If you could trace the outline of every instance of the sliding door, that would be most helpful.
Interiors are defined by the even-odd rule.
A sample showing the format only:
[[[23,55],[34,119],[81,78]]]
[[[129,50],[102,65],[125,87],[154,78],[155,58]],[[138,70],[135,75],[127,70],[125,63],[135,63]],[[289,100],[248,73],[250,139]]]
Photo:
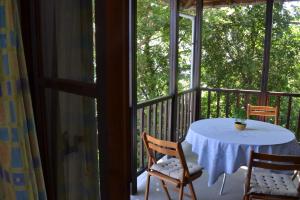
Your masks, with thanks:
[[[36,1],[32,0],[29,7],[23,3],[23,15],[30,14],[29,21],[31,25],[27,27],[30,32],[24,34],[32,41],[28,45],[32,49],[27,51],[28,62],[33,66],[29,69],[32,79],[32,90],[34,94],[35,111],[43,162],[44,171],[49,199],[62,200],[129,199],[130,165],[130,117],[129,94],[129,9],[128,1],[120,2],[115,0],[111,1],[81,0],[46,0]]]

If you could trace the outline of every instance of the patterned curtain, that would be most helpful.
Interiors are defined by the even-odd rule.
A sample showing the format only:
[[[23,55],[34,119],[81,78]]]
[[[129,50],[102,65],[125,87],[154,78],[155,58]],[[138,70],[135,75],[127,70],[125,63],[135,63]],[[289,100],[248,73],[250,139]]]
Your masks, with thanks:
[[[37,199],[41,200],[46,199],[46,194],[40,159],[37,139],[32,107],[23,48],[16,0],[0,0],[0,200],[32,200]]]

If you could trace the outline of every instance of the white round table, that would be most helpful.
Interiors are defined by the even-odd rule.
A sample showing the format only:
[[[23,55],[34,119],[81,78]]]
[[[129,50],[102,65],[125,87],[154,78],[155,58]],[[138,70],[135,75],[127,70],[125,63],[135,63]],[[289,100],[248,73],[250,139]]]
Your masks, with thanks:
[[[208,186],[212,185],[217,181],[218,177],[224,173],[228,174],[232,174],[242,166],[247,166],[249,159],[251,149],[256,152],[273,154],[292,155],[300,155],[300,148],[296,140],[294,133],[289,130],[277,125],[254,120],[246,120],[247,126],[245,130],[241,131],[235,129],[234,125],[235,119],[229,118],[215,118],[211,119],[200,120],[191,124],[186,137],[186,141],[192,145],[192,151],[198,155],[198,162],[208,173]]]

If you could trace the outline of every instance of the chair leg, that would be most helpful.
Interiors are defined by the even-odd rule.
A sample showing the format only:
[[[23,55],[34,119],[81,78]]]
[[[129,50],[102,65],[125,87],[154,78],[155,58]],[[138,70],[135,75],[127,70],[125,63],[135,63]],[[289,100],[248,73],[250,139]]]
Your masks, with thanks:
[[[295,172],[294,173],[294,174],[292,178],[293,181],[297,176],[298,174],[298,171],[297,171]]]
[[[146,187],[145,196],[145,200],[148,200],[149,192],[149,191],[150,177],[151,177],[148,173],[147,178]]]
[[[189,185],[189,187],[191,194],[193,200],[197,200],[196,196],[193,185],[192,183],[187,184]]]
[[[243,200],[249,200],[249,196],[248,195],[244,195],[244,196]]]
[[[160,180],[163,188],[169,200],[171,200],[171,198],[169,194],[168,189],[165,182],[162,180]]]
[[[180,186],[179,196],[179,200],[182,200],[183,198],[184,186],[182,183]]]

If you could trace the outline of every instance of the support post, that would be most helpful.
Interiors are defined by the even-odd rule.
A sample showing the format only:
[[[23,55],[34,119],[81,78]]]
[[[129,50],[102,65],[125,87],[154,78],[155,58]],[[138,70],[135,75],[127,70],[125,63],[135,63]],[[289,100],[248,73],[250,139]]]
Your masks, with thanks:
[[[172,95],[172,103],[171,108],[172,106],[171,122],[170,126],[171,132],[171,141],[175,141],[176,139],[176,133],[177,129],[176,124],[177,116],[178,86],[177,87],[178,71],[178,33],[179,27],[178,29],[179,9],[179,0],[170,0],[170,11],[171,9],[170,16],[170,58],[169,64],[170,62],[169,90],[169,94]]]
[[[268,80],[269,72],[269,67],[271,43],[272,31],[272,23],[273,17],[272,15],[274,0],[267,0],[266,10],[265,29],[264,49],[263,65],[261,81],[261,99],[260,104],[262,105],[266,105],[267,103]]]
[[[131,193],[136,195],[137,191],[137,170],[136,172],[137,164],[137,140],[141,140],[141,137],[138,137],[140,133],[137,132],[137,79],[136,56],[136,41],[137,35],[136,31],[137,17],[136,19],[137,13],[137,1],[135,0],[130,0],[129,19],[130,42],[129,45],[130,50],[129,54],[130,76],[129,81],[130,79],[130,97],[131,123],[131,131],[132,137],[131,160],[132,158],[131,167]]]
[[[200,119],[200,90],[201,72],[201,68],[202,48],[202,37],[203,7],[203,0],[197,0],[196,5],[196,13],[195,24],[194,35],[195,35],[193,43],[194,44],[193,69],[193,77],[192,88],[196,89],[195,105],[195,121]]]
[[[99,142],[100,188],[101,199],[130,199],[131,159],[131,135],[130,131],[131,121],[129,88],[130,84],[129,77],[130,77],[129,68],[130,53],[129,48],[129,31],[129,9],[130,5],[128,0],[118,1],[120,0],[107,0],[103,1],[95,1],[96,42],[97,78],[96,86],[97,88],[97,111],[99,136],[98,138]]]

